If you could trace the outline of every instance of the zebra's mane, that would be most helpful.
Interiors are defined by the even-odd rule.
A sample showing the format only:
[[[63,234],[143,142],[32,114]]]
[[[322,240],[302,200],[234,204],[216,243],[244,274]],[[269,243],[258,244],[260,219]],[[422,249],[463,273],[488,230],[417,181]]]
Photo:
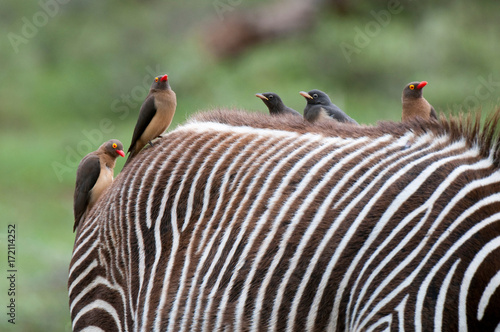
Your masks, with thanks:
[[[351,124],[340,123],[335,121],[325,121],[312,124],[299,117],[292,115],[273,116],[262,113],[249,112],[241,110],[215,109],[210,111],[199,112],[189,119],[187,123],[208,122],[217,123],[240,127],[247,127],[294,132],[301,134],[315,133],[329,137],[356,138],[363,137],[378,137],[389,134],[395,137],[401,137],[411,131],[417,136],[429,133],[433,133],[436,137],[441,136],[450,136],[450,143],[460,140],[465,140],[470,147],[477,146],[481,154],[486,158],[491,157],[496,167],[500,167],[500,148],[498,130],[500,119],[500,108],[489,115],[483,125],[481,125],[481,111],[472,113],[446,116],[441,113],[439,122],[430,122],[419,119],[409,122],[378,121],[376,125],[365,125],[355,126]]]

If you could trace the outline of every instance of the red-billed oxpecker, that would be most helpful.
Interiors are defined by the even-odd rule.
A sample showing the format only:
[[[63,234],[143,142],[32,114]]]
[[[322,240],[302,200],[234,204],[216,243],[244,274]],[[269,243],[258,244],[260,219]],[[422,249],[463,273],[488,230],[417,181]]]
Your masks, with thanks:
[[[437,114],[435,110],[423,96],[423,92],[422,89],[428,84],[425,80],[421,82],[412,82],[406,85],[403,90],[402,97],[402,122],[410,121],[418,117],[419,117],[425,120],[437,120]]]
[[[111,185],[113,180],[115,163],[118,156],[125,157],[122,144],[119,140],[113,139],[101,145],[99,149],[86,155],[81,161],[78,167],[76,177],[76,182],[74,194],[74,215],[75,221],[73,231],[77,229],[103,192]]]
[[[148,95],[142,105],[140,110],[139,115],[133,134],[131,144],[128,150],[130,154],[125,164],[126,166],[141,150],[148,142],[152,147],[151,141],[158,137],[168,128],[172,121],[176,108],[177,102],[175,93],[170,87],[167,75],[155,77]]]

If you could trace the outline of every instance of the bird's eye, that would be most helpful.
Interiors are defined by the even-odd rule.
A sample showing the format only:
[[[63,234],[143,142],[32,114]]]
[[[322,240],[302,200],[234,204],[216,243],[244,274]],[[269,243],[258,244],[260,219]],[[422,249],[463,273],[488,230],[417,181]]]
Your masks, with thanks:
[[[313,94],[313,98],[318,98],[318,94]]]
[[[117,148],[117,144],[115,143],[113,143],[112,146],[115,150]]]
[[[415,86],[413,84],[408,87],[412,90],[414,90]]]
[[[273,99],[273,95],[269,95],[268,99]]]
[[[155,78],[155,82],[158,82],[158,78]]]

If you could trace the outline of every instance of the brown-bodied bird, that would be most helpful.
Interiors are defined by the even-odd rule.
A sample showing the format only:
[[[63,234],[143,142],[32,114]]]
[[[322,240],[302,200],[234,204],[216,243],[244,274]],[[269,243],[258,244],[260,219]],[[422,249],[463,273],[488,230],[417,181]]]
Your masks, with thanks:
[[[286,106],[281,99],[277,94],[268,92],[269,93],[256,94],[256,97],[260,98],[264,102],[268,109],[271,115],[292,114],[298,116],[303,116],[298,112],[291,108]]]
[[[101,145],[99,149],[86,155],[81,161],[78,167],[76,177],[76,182],[74,194],[74,213],[75,221],[73,231],[75,231],[79,225],[104,191],[110,186],[113,180],[115,163],[118,156],[125,157],[122,144],[119,140],[113,139]]]
[[[170,87],[167,75],[155,77],[148,95],[142,105],[139,113],[139,117],[133,133],[131,144],[128,150],[130,154],[125,164],[126,165],[137,155],[148,142],[152,145],[151,141],[161,135],[168,127],[171,123],[175,112],[177,103],[175,93]]]
[[[418,117],[419,117],[425,120],[437,120],[437,114],[435,110],[423,96],[422,88],[428,84],[425,80],[421,82],[412,82],[406,85],[403,90],[402,97],[402,122],[410,121]]]
[[[314,89],[308,92],[301,91],[300,94],[306,98],[307,104],[304,110],[304,118],[310,122],[314,122],[320,119],[333,119],[340,122],[350,123],[354,124],[358,124],[358,123],[341,110],[339,107],[332,103],[328,95],[322,91]]]

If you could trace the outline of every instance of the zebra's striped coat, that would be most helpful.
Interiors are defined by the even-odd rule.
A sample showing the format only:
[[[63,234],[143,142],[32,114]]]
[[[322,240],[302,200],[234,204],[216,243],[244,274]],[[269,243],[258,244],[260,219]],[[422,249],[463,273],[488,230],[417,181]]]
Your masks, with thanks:
[[[491,331],[500,329],[500,194],[499,147],[494,134],[499,112],[481,130],[478,119],[442,119],[440,123],[380,123],[374,127],[356,126],[334,122],[312,125],[292,116],[277,117],[233,111],[212,111],[198,116],[169,134],[141,154],[122,172],[85,221],[76,238],[69,276],[70,307],[74,331],[92,326],[108,331],[250,331],[395,331],[466,330]]]

